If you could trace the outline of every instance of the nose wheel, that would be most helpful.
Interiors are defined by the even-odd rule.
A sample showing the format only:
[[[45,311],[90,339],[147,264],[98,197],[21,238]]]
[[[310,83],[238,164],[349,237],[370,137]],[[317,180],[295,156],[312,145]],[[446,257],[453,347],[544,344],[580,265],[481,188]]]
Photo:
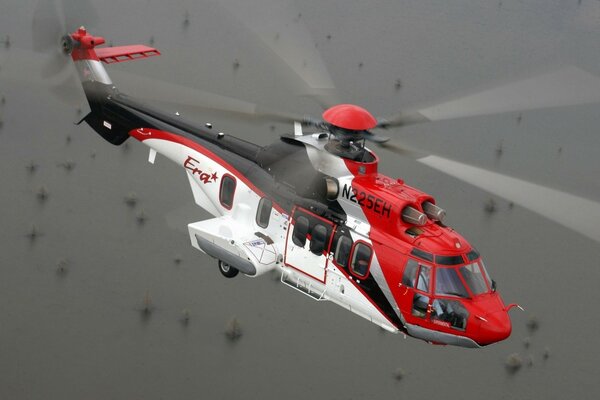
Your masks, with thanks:
[[[228,278],[232,278],[238,275],[239,271],[239,270],[219,259],[218,264],[219,270],[224,277]]]

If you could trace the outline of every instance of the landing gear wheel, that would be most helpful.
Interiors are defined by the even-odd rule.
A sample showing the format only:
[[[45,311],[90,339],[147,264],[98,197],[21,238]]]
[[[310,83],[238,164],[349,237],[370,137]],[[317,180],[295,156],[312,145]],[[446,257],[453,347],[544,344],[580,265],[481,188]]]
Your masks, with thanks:
[[[223,276],[227,277],[228,278],[232,278],[238,275],[239,271],[239,270],[228,264],[220,260],[219,259],[218,264],[219,270]]]

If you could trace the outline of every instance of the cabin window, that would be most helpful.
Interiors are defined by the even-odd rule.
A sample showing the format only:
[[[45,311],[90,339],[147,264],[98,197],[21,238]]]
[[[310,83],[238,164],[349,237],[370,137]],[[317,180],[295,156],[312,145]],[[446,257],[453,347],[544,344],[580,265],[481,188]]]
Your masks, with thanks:
[[[305,247],[309,226],[309,222],[307,218],[303,216],[299,216],[296,220],[293,233],[292,239],[294,244],[299,247]]]
[[[263,197],[260,201],[258,206],[256,218],[256,222],[259,227],[264,228],[268,227],[272,209],[272,202],[270,199]]]
[[[372,250],[370,246],[366,244],[361,242],[357,242],[352,255],[350,268],[352,273],[358,277],[363,278],[367,276],[369,269],[372,256]]]
[[[313,254],[317,255],[321,255],[325,249],[327,244],[327,229],[324,225],[320,224],[316,224],[313,228],[311,234],[310,250]]]
[[[351,238],[347,236],[340,236],[337,242],[335,253],[335,260],[337,264],[343,267],[347,267],[353,243]]]
[[[227,174],[222,177],[220,188],[219,198],[221,205],[225,208],[229,210],[232,208],[236,186],[236,182],[235,178]]]

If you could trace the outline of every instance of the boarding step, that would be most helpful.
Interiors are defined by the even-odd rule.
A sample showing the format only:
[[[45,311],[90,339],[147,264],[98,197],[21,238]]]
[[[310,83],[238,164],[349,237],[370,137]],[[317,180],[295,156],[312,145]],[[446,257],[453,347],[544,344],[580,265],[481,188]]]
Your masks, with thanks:
[[[320,283],[315,282],[309,278],[300,275],[292,272],[283,270],[281,276],[281,282],[290,287],[318,301],[327,300],[324,297],[326,290],[326,286]]]

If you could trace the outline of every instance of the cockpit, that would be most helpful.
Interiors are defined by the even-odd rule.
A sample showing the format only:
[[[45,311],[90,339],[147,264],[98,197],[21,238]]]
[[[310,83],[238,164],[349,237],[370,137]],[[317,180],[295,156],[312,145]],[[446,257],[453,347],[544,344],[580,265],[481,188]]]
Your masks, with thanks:
[[[405,309],[409,319],[414,324],[424,327],[430,326],[434,329],[456,335],[465,335],[469,325],[474,323],[478,326],[486,321],[486,312],[494,312],[502,310],[502,305],[495,300],[499,298],[495,292],[495,282],[491,279],[479,254],[474,249],[466,254],[454,255],[435,255],[416,249],[411,254],[417,257],[408,259],[404,270],[400,287],[404,287],[402,294],[405,300]]]

